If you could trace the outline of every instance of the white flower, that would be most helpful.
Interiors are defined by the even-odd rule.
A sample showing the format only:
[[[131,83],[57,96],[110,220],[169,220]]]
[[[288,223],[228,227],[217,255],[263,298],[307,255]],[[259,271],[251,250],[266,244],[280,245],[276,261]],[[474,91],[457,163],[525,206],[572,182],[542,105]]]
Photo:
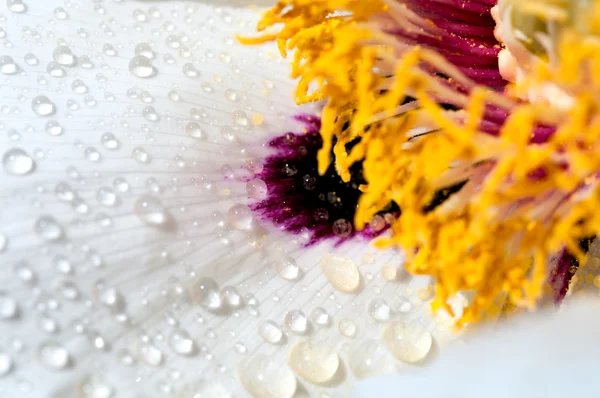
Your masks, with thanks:
[[[396,274],[403,258],[394,252],[376,253],[366,241],[354,240],[335,249],[330,241],[304,248],[301,239],[278,230],[267,220],[255,219],[248,231],[246,208],[235,205],[250,203],[245,186],[251,174],[240,166],[260,163],[269,152],[265,145],[271,137],[303,128],[290,117],[304,110],[293,106],[287,63],[279,58],[274,47],[247,48],[234,43],[234,33],[251,33],[258,14],[248,8],[192,2],[10,0],[2,4],[0,39],[0,153],[2,157],[0,213],[0,390],[5,396],[52,397],[86,396],[91,397],[222,397],[239,396],[290,397],[296,390],[323,397],[348,391],[355,379],[399,368],[427,356],[433,342],[443,345],[450,320],[428,314],[429,279]],[[398,336],[411,337],[417,346],[394,341]],[[340,270],[356,278],[340,282]]]

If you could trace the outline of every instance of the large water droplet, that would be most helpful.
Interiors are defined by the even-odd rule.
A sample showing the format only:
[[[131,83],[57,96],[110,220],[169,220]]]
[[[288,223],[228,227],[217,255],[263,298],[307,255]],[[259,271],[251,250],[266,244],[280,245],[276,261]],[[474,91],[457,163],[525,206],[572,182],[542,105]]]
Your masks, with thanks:
[[[101,137],[101,142],[104,147],[105,148],[111,150],[115,150],[119,148],[120,147],[120,143],[114,134],[107,132],[108,133],[104,133]]]
[[[239,379],[246,390],[255,398],[291,398],[295,393],[297,386],[297,382],[291,370],[286,365],[277,365],[270,357],[259,355],[242,362],[238,368]]]
[[[24,13],[26,12],[28,8],[26,4],[21,0],[7,0],[6,5],[7,3],[7,7],[11,12],[18,13]]]
[[[343,318],[339,320],[338,325],[338,329],[343,336],[348,338],[352,338],[356,335],[357,329],[357,327],[355,323],[351,320],[347,318]]]
[[[51,342],[43,342],[38,348],[37,353],[38,357],[42,364],[52,369],[60,370],[66,368],[70,363],[70,355],[68,351],[62,346],[57,343]]]
[[[290,281],[294,281],[298,279],[300,275],[300,268],[294,259],[290,257],[286,257],[276,262],[275,267],[278,273],[282,278]]]
[[[431,349],[433,340],[431,334],[416,322],[406,323],[398,321],[396,322],[390,322],[384,329],[382,340],[394,356],[401,361],[409,363],[416,363],[421,361],[427,356]]]
[[[150,106],[146,106],[142,111],[142,115],[145,119],[149,121],[156,122],[160,120],[160,116],[156,111],[154,107]]]
[[[40,95],[35,97],[32,101],[31,106],[32,110],[39,116],[50,116],[56,113],[56,108],[53,102],[47,97],[43,95]]]
[[[371,317],[375,320],[379,322],[384,322],[389,320],[391,311],[390,307],[385,300],[381,299],[374,299],[369,303],[368,310]]]
[[[63,7],[58,7],[54,9],[54,17],[60,20],[64,20],[68,19],[68,14]]]
[[[199,303],[203,307],[208,310],[212,312],[217,312],[221,310],[223,306],[223,301],[221,296],[219,287],[217,283],[214,279],[206,277],[201,278],[195,283],[194,292]]]
[[[349,365],[355,375],[359,378],[363,378],[372,376],[383,373],[387,364],[388,356],[388,352],[385,346],[380,341],[372,340],[365,340],[349,354]]]
[[[0,56],[0,73],[2,73],[6,75],[12,75],[17,73],[21,70],[20,69],[12,57],[5,55],[4,56]]]
[[[399,296],[393,301],[393,305],[396,312],[400,314],[406,314],[410,312],[412,308],[412,304],[408,298],[404,296]]]
[[[251,198],[257,200],[262,200],[266,198],[268,191],[267,184],[263,180],[257,179],[249,181],[246,185],[246,191]]]
[[[60,64],[64,66],[71,67],[75,66],[77,62],[77,58],[69,47],[64,45],[59,45],[53,52],[53,60]]]
[[[337,290],[348,293],[358,289],[360,282],[360,275],[356,265],[349,257],[331,254],[322,257],[320,261],[320,265],[325,275],[333,287]]]
[[[187,332],[182,330],[174,330],[171,334],[169,338],[169,345],[172,350],[177,354],[181,355],[188,356],[195,354],[196,350],[195,342],[191,338]]]
[[[5,171],[9,174],[19,176],[28,174],[32,172],[35,168],[35,163],[34,159],[21,149],[17,148],[14,148],[9,150],[4,154],[3,159],[3,166]]]
[[[151,159],[150,155],[147,153],[143,147],[136,147],[132,152],[132,156],[135,160],[139,162],[139,163],[146,164],[150,163]]]
[[[152,226],[162,226],[167,222],[168,214],[161,202],[157,197],[149,195],[141,195],[134,203],[134,214],[142,221],[146,224]]]
[[[191,121],[193,122],[188,122],[185,128],[186,132],[187,135],[193,138],[200,139],[206,138],[205,137],[205,135],[199,123],[195,122]]]
[[[235,228],[241,230],[248,230],[252,228],[253,218],[252,212],[249,207],[243,204],[235,204],[228,210],[227,217],[230,224]]]
[[[60,64],[55,61],[51,61],[50,64],[49,62],[46,69],[49,74],[54,77],[63,77],[67,74],[65,70]]]
[[[96,163],[102,160],[102,156],[100,152],[94,147],[89,147],[85,149],[84,154],[85,158],[89,161]]]
[[[19,313],[19,306],[16,300],[5,293],[0,291],[0,320],[6,320],[15,318]]]
[[[31,66],[35,66],[39,64],[39,60],[38,59],[35,55],[31,53],[27,53],[24,57],[25,63]]]
[[[129,65],[129,69],[132,74],[137,77],[142,78],[148,78],[156,75],[156,69],[153,67],[151,59],[143,55],[136,55],[130,60]]]
[[[88,92],[88,88],[86,84],[81,80],[77,79],[72,82],[71,87],[72,91],[77,94],[84,94]]]
[[[62,135],[63,131],[63,128],[57,121],[51,120],[46,123],[45,129],[47,133],[53,136],[57,136]]]
[[[229,308],[236,309],[241,307],[243,303],[242,297],[238,292],[236,288],[231,286],[225,286],[221,291],[221,296],[222,300],[226,303]]]
[[[80,383],[80,388],[81,398],[113,398],[115,392],[113,387],[101,376],[92,374],[85,377]]]
[[[0,352],[0,377],[6,376],[6,375],[10,373],[13,367],[13,362],[11,357],[7,354],[3,352]]]
[[[191,78],[195,78],[199,76],[199,72],[198,71],[193,64],[189,63],[187,63],[183,65],[182,70],[183,74],[187,77]]]
[[[97,199],[100,204],[106,207],[116,207],[119,202],[119,198],[113,190],[112,188],[106,187],[98,189],[96,195]]]
[[[54,217],[47,215],[39,217],[36,221],[34,228],[37,235],[46,241],[51,242],[55,242],[61,240],[64,236],[64,231],[62,227],[56,220]]]
[[[258,331],[261,337],[267,342],[271,344],[278,344],[282,342],[283,336],[283,332],[279,326],[273,321],[268,320],[260,324]]]
[[[337,372],[339,365],[339,355],[329,347],[325,345],[318,344],[310,341],[303,341],[296,344],[290,352],[288,361],[291,368],[301,377],[312,383],[318,384],[325,383],[331,380]]]
[[[163,352],[153,345],[149,343],[144,343],[140,345],[140,356],[142,360],[146,363],[151,366],[158,366],[162,364],[163,358]]]
[[[330,316],[329,315],[325,309],[321,307],[317,307],[312,310],[311,314],[311,318],[314,323],[320,326],[325,327],[329,326],[331,322]]]
[[[286,327],[291,331],[297,334],[304,334],[308,331],[309,325],[308,319],[305,314],[301,311],[297,310],[291,310],[286,314],[284,322]]]

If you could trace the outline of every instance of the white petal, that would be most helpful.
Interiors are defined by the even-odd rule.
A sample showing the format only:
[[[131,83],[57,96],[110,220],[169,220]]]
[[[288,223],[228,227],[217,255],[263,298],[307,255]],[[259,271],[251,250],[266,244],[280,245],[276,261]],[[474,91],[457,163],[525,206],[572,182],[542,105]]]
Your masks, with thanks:
[[[182,396],[246,396],[235,370],[242,359],[270,355],[276,364],[285,363],[293,343],[308,338],[331,347],[342,359],[341,379],[322,387],[298,379],[310,394],[346,391],[354,378],[351,370],[361,364],[360,376],[369,372],[359,361],[381,353],[380,346],[365,345],[366,339],[378,342],[385,324],[369,317],[369,303],[378,296],[392,306],[407,295],[413,308],[408,314],[391,314],[416,321],[444,340],[446,320],[436,323],[417,294],[429,281],[425,278],[407,278],[392,284],[383,280],[380,271],[384,263],[400,264],[402,258],[393,252],[377,254],[363,241],[333,249],[327,243],[305,251],[291,238],[266,225],[266,238],[219,226],[219,220],[233,204],[248,202],[243,181],[224,179],[221,167],[228,164],[237,174],[244,160],[267,153],[262,145],[270,136],[299,128],[288,117],[300,110],[293,105],[287,62],[280,60],[273,45],[252,49],[236,45],[231,38],[236,32],[250,33],[258,15],[245,8],[217,7],[198,2],[171,2],[22,0],[29,6],[25,14],[4,10],[2,47],[4,73],[0,73],[0,153],[4,159],[0,185],[0,255],[2,262],[0,297],[0,330],[0,389],[7,396],[49,397],[90,396],[162,396],[177,392]],[[259,334],[259,326],[268,319],[283,327],[286,312],[299,309],[307,315],[316,307],[323,307],[333,319],[328,329],[314,325],[306,338],[287,331],[286,345],[268,345]],[[318,264],[321,256],[334,250],[357,263],[363,284],[358,293],[346,294],[335,291]],[[216,314],[201,306],[199,288],[212,289],[208,276],[221,288],[233,285],[242,296],[254,295],[257,307],[246,304],[225,314]],[[266,259],[278,251],[293,256],[304,272],[300,280],[293,283],[280,277]],[[358,327],[352,338],[341,336],[337,323],[348,326],[348,319]],[[386,362],[373,372],[404,366],[385,353]],[[260,112],[265,123],[255,125],[248,119]],[[132,61],[137,45],[139,54],[155,58]],[[218,307],[218,297],[209,295],[209,304]],[[289,382],[290,378],[278,377],[268,383]]]

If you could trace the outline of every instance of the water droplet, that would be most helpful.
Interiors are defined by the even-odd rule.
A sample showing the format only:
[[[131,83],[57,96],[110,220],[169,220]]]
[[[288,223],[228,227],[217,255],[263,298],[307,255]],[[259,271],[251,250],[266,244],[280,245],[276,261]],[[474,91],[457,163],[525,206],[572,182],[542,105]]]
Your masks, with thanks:
[[[223,302],[217,282],[213,278],[203,277],[198,280],[195,285],[194,292],[199,303],[203,307],[209,311],[214,312],[220,311],[223,307]]]
[[[72,91],[77,94],[84,94],[88,92],[88,88],[86,84],[81,80],[77,79],[72,82],[71,87]]]
[[[388,352],[385,346],[380,341],[372,340],[365,340],[349,354],[349,365],[355,375],[359,378],[364,378],[374,376],[383,373],[387,364],[388,356]]]
[[[88,69],[92,69],[94,66],[93,62],[91,60],[88,55],[84,55],[80,57],[79,58],[79,65],[83,68]]]
[[[145,56],[141,55],[136,55],[130,60],[129,65],[129,69],[132,74],[137,77],[142,78],[147,78],[152,77],[156,75],[156,69],[153,67],[151,59]]]
[[[35,66],[39,64],[39,60],[38,59],[35,55],[31,53],[27,53],[26,55],[25,53],[24,59],[26,64],[31,66]]]
[[[146,13],[143,11],[139,9],[135,9],[133,13],[133,17],[136,21],[141,22],[146,22],[148,21],[148,17]]]
[[[59,329],[59,325],[58,325],[57,321],[47,316],[44,316],[40,318],[39,322],[39,326],[41,330],[47,333],[52,334],[56,333]]]
[[[120,147],[120,143],[114,134],[107,132],[108,133],[104,133],[101,137],[101,142],[105,149],[114,150],[119,148]]]
[[[38,218],[35,223],[35,231],[37,235],[46,241],[51,242],[55,242],[61,240],[64,236],[64,231],[62,227],[56,220],[54,217],[47,215]]]
[[[191,137],[193,138],[200,139],[204,139],[205,135],[199,123],[192,121],[193,122],[188,122],[185,128],[186,130],[186,134]]]
[[[290,367],[300,376],[312,383],[319,384],[325,383],[331,380],[337,372],[340,362],[338,354],[329,347],[325,345],[318,344],[308,341],[303,341],[296,344],[291,351],[288,359]]]
[[[132,157],[137,161],[140,163],[146,164],[150,163],[151,159],[150,155],[147,153],[143,147],[136,147],[132,152]]]
[[[297,334],[304,334],[308,331],[309,325],[308,320],[306,316],[302,311],[296,310],[292,310],[286,313],[284,322],[285,326],[291,331]]]
[[[158,366],[162,364],[163,358],[163,353],[158,348],[151,344],[147,343],[143,343],[140,347],[140,356],[144,362],[151,366]]]
[[[19,313],[19,305],[15,299],[0,291],[0,319],[5,320],[12,319],[16,317]]]
[[[32,101],[31,106],[32,110],[39,116],[50,116],[56,113],[56,108],[53,102],[47,97],[43,95],[40,95],[35,97]]]
[[[54,17],[60,20],[64,20],[68,19],[68,14],[63,7],[58,7],[54,9]]]
[[[8,354],[1,352],[0,353],[0,377],[6,376],[6,375],[10,373],[13,367],[13,363],[12,359]]]
[[[233,112],[232,117],[233,122],[238,125],[244,127],[249,125],[249,120],[247,116],[244,111],[238,110],[237,110]]]
[[[343,256],[330,254],[322,257],[320,261],[320,265],[325,275],[333,287],[337,290],[348,293],[357,289],[360,283],[360,275],[357,266],[350,258]]]
[[[224,302],[231,308],[236,309],[241,307],[243,303],[242,298],[235,287],[229,286],[225,286],[221,291],[221,297]]]
[[[9,174],[17,176],[25,175],[30,173],[34,170],[36,165],[34,159],[21,149],[17,148],[14,148],[9,150],[4,154],[3,159],[3,166],[5,171]]]
[[[68,202],[72,201],[75,197],[75,193],[69,184],[60,182],[56,185],[55,190],[55,194],[59,200],[63,201]]]
[[[135,47],[134,51],[136,55],[140,55],[145,57],[149,59],[153,59],[155,58],[155,54],[151,47],[148,43],[140,43]]]
[[[334,222],[334,223],[332,227],[332,230],[335,235],[341,238],[344,238],[349,236],[352,232],[353,228],[351,222],[345,219],[339,219]]]
[[[12,57],[5,55],[4,56],[0,56],[0,73],[2,73],[6,75],[13,75],[19,72],[21,70],[20,69]]]
[[[72,282],[66,281],[62,281],[59,286],[58,289],[62,297],[66,299],[71,301],[76,300],[80,297],[80,292],[77,286]]]
[[[294,396],[297,386],[297,382],[291,370],[286,365],[277,365],[270,357],[259,355],[242,362],[238,368],[238,372],[239,378],[247,392],[256,398],[290,398]]]
[[[93,162],[98,162],[102,160],[102,156],[101,154],[96,148],[92,147],[89,147],[85,149],[84,154],[85,157],[88,161]]]
[[[294,281],[299,279],[300,273],[300,268],[294,259],[290,257],[285,257],[275,263],[275,267],[277,272],[282,278],[290,281]]]
[[[107,44],[104,44],[102,49],[104,54],[108,56],[116,56],[117,54],[117,52],[113,45],[109,43],[105,43]]]
[[[233,102],[237,101],[238,97],[237,92],[231,89],[227,89],[226,91],[225,89],[225,95],[226,99]]]
[[[124,309],[125,305],[125,301],[123,295],[116,289],[111,287],[107,287],[102,289],[98,291],[97,296],[100,303],[110,310],[115,313],[119,313]]]
[[[385,328],[382,337],[382,341],[396,358],[407,363],[416,363],[421,361],[427,356],[431,349],[433,340],[431,334],[416,322],[406,323],[398,321],[389,323]]]
[[[142,115],[146,120],[154,122],[161,120],[159,115],[156,111],[154,107],[150,106],[146,106],[142,111]]]
[[[187,63],[183,65],[182,70],[183,74],[187,77],[191,78],[195,78],[199,76],[199,72],[198,71],[193,64],[189,63]]]
[[[40,361],[46,366],[52,369],[59,370],[63,369],[69,366],[70,362],[70,355],[68,351],[62,346],[57,343],[51,342],[44,342],[38,347],[37,354]]]
[[[108,384],[106,380],[101,376],[92,374],[84,377],[79,386],[81,398],[114,398],[114,388]]]
[[[24,13],[26,12],[28,8],[26,4],[21,0],[7,0],[6,5],[7,3],[7,7],[11,12],[18,13]]]
[[[75,55],[73,54],[71,49],[67,46],[63,45],[59,45],[53,52],[53,59],[58,63],[63,66],[72,67],[76,65],[77,59]]]
[[[380,322],[384,322],[389,320],[391,311],[390,307],[385,300],[381,299],[373,299],[369,304],[368,309],[370,316],[376,321]]]
[[[313,322],[317,325],[324,327],[328,327],[329,326],[331,322],[330,317],[326,310],[321,307],[317,307],[312,310],[311,314],[311,318]]]
[[[121,177],[117,177],[113,182],[113,187],[118,191],[124,193],[129,191],[130,187],[129,183],[123,178]]]
[[[268,191],[267,184],[263,180],[257,179],[249,181],[246,185],[246,191],[251,198],[257,200],[264,200],[267,196]]]
[[[185,356],[189,356],[195,354],[196,350],[195,342],[191,338],[187,332],[182,330],[174,330],[169,337],[169,345],[172,350],[177,354]]]
[[[239,354],[244,354],[247,352],[247,348],[244,344],[240,342],[236,342],[234,345],[234,347],[235,351]]]
[[[49,62],[46,69],[49,74],[54,77],[63,77],[67,74],[65,70],[60,64],[55,61],[51,61],[50,64]]]
[[[273,321],[268,320],[260,324],[258,331],[261,337],[268,343],[273,344],[278,344],[282,342],[283,336],[283,332],[279,326]]]
[[[352,338],[356,335],[357,329],[357,327],[355,323],[351,320],[347,318],[343,318],[339,320],[338,325],[338,329],[343,336],[348,338]]]
[[[400,314],[406,314],[410,312],[412,308],[412,305],[409,299],[403,296],[399,296],[394,300],[393,304],[395,311]]]
[[[252,212],[249,207],[243,204],[235,204],[229,209],[227,214],[228,222],[235,228],[239,230],[248,230],[252,228],[253,220],[253,216]]]
[[[167,222],[168,214],[160,201],[157,197],[149,195],[143,195],[135,200],[133,211],[135,215],[146,224],[150,226],[162,226]]]
[[[181,99],[180,93],[175,90],[171,90],[170,92],[169,90],[168,96],[169,100],[173,101],[174,102],[179,102]]]

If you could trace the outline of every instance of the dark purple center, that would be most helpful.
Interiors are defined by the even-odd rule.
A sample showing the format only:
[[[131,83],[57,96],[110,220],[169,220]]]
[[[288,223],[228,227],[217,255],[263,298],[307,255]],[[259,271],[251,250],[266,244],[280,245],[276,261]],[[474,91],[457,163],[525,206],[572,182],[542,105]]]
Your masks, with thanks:
[[[322,147],[322,140],[319,134],[320,121],[316,116],[302,115],[295,118],[305,124],[305,132],[300,134],[290,132],[272,140],[268,145],[276,151],[265,160],[263,170],[257,177],[266,182],[268,190],[267,198],[250,206],[255,213],[286,231],[294,234],[307,233],[307,247],[327,238],[336,239],[336,245],[359,235],[368,239],[375,237],[388,227],[383,217],[383,213],[362,231],[358,232],[352,227],[360,192],[358,187],[365,182],[362,175],[362,163],[357,163],[351,169],[351,182],[343,182],[336,172],[333,163],[324,175],[320,176],[317,171],[317,151]],[[396,213],[399,209],[391,204],[389,212]]]

